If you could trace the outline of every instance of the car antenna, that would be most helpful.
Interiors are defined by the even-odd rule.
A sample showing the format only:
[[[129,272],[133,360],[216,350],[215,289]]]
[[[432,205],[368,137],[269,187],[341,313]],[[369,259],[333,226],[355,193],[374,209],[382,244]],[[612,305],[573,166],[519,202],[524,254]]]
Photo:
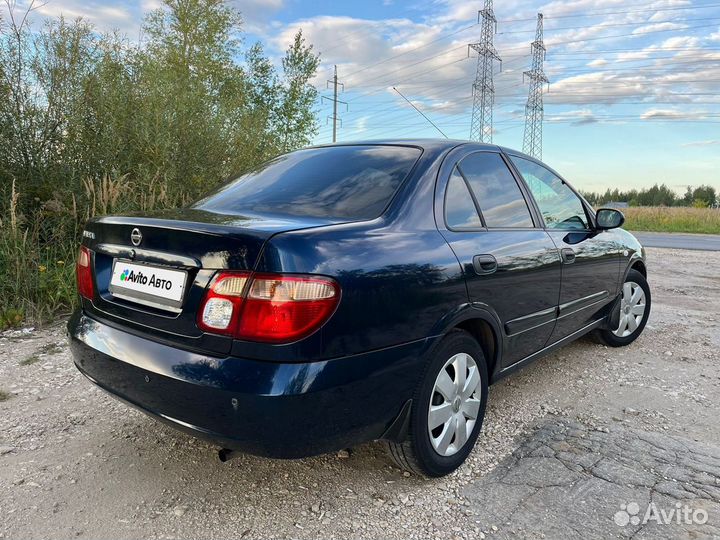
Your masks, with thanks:
[[[432,125],[448,140],[448,136],[433,122],[409,100],[395,87],[391,87],[407,102]]]

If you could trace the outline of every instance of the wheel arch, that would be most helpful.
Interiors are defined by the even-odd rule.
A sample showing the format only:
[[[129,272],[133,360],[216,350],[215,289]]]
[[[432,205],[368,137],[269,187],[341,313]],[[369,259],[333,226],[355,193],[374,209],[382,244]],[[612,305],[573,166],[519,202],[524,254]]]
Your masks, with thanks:
[[[639,252],[635,252],[627,262],[623,272],[620,277],[619,285],[620,289],[627,278],[629,271],[631,270],[637,270],[647,279],[647,270],[644,258]],[[619,295],[620,290],[619,288],[618,293]]]
[[[637,259],[633,262],[632,262],[629,268],[631,270],[635,270],[639,272],[643,275],[643,277],[647,278],[647,271],[646,266],[643,260],[641,259]]]
[[[499,363],[499,340],[492,325],[488,321],[481,317],[466,320],[458,324],[455,328],[467,331],[477,341],[481,348],[486,359],[488,371],[491,381],[495,372],[495,368]]]
[[[495,371],[501,364],[500,360],[503,349],[503,335],[498,317],[492,311],[481,305],[466,304],[453,314],[445,319],[439,326],[438,339],[441,339],[450,332],[458,329],[466,331],[477,341],[484,353],[490,381],[494,380]]]

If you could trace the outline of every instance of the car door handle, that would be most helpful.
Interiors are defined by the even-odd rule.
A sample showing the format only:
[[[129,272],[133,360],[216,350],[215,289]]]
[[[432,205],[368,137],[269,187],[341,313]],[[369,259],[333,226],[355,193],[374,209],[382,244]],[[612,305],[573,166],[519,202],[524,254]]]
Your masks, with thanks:
[[[570,248],[565,248],[561,249],[561,254],[562,262],[566,264],[570,264],[574,262],[575,260],[575,252]]]
[[[498,268],[497,261],[493,255],[487,254],[483,254],[481,255],[477,255],[473,257],[473,265],[475,272],[479,275],[493,274]]]

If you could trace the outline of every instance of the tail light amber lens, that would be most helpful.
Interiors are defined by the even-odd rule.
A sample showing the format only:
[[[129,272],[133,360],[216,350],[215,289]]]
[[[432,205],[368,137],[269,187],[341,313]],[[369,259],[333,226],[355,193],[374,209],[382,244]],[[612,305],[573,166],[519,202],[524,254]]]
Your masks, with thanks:
[[[76,273],[78,293],[83,297],[88,299],[92,299],[94,295],[94,287],[92,275],[91,263],[92,259],[90,250],[86,246],[81,246],[79,252],[76,267]]]
[[[205,331],[230,335],[238,339],[272,343],[287,343],[301,339],[314,332],[327,321],[334,312],[340,299],[340,288],[334,280],[323,276],[268,274],[253,274],[220,273],[211,283],[199,312],[198,326]]]

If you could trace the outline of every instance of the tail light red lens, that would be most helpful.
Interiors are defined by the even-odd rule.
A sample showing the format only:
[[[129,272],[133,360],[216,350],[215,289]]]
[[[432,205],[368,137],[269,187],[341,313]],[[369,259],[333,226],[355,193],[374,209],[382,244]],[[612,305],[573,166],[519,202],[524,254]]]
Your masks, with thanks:
[[[94,294],[94,286],[92,277],[91,262],[92,259],[90,250],[84,246],[80,246],[76,268],[77,287],[80,295],[85,298],[92,299]]]
[[[337,305],[339,298],[339,288],[335,282],[327,278],[304,276],[280,276],[265,274],[254,275],[248,292],[240,324],[239,333],[247,339],[256,341],[277,342],[291,342],[306,336],[313,332],[331,316]]]
[[[221,273],[211,283],[198,314],[198,326],[205,331],[230,335],[238,339],[274,343],[286,343],[298,340],[311,334],[326,322],[334,312],[340,298],[340,288],[334,280],[321,276],[269,274]]]

